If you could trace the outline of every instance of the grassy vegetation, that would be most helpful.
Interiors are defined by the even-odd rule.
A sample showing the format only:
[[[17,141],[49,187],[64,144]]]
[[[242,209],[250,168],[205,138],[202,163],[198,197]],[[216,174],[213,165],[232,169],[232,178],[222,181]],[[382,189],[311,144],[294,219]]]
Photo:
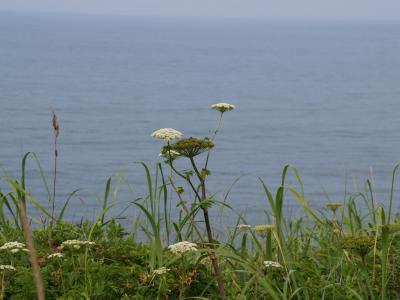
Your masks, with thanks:
[[[55,178],[51,192],[41,171],[50,203],[45,207],[28,192],[25,175],[26,163],[29,158],[38,161],[33,153],[23,157],[21,179],[2,178],[2,186],[8,186],[0,194],[0,299],[39,299],[45,295],[45,299],[296,299],[400,299],[400,229],[399,216],[394,207],[396,177],[399,167],[394,168],[387,208],[376,203],[370,179],[366,181],[365,191],[351,194],[340,203],[327,203],[325,210],[317,212],[310,207],[303,192],[301,178],[297,170],[288,166],[283,168],[281,184],[276,191],[271,191],[260,178],[260,188],[265,190],[265,199],[259,207],[265,207],[266,215],[264,224],[253,224],[223,201],[219,201],[206,186],[211,174],[208,165],[224,113],[235,108],[226,104],[212,107],[220,112],[220,118],[212,135],[203,139],[182,137],[180,133],[171,129],[157,131],[152,135],[165,141],[160,153],[166,162],[157,164],[154,173],[143,163],[148,185],[147,196],[130,201],[129,205],[135,208],[136,216],[130,221],[132,229],[123,228],[108,212],[117,202],[119,186],[109,179],[106,184],[100,212],[96,219],[73,224],[63,217],[69,208],[69,200],[59,205],[59,211],[55,211]],[[215,236],[210,210],[214,210],[221,205],[236,217],[236,225],[225,229],[224,236]],[[283,205],[288,197],[296,199],[304,209],[305,216],[296,220],[284,218]],[[298,180],[297,188],[286,183],[288,175]],[[28,223],[23,211],[28,207],[32,222]],[[183,170],[176,167],[188,163]],[[170,213],[171,207],[179,213]],[[175,164],[179,158],[183,164]],[[57,137],[60,129],[57,122]]]

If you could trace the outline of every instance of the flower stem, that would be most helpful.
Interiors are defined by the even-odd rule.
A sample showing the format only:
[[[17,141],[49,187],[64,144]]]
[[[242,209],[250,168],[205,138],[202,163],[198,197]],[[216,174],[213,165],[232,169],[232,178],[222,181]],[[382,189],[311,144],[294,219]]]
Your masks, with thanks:
[[[222,121],[223,113],[221,113],[217,123],[216,129],[215,129],[212,138],[211,136],[211,140],[213,143],[219,131],[220,130]],[[211,151],[211,149],[209,149],[207,153],[207,155],[204,169],[207,169],[208,164]]]
[[[225,299],[225,293],[223,281],[221,273],[214,251],[211,251],[210,256],[211,261],[214,271],[217,282],[219,292],[219,296],[221,299]],[[200,202],[205,201],[207,197],[206,192],[206,188],[205,179],[201,175],[198,170],[194,160],[191,156],[190,160],[193,168],[200,182],[201,190],[201,198]],[[202,207],[206,228],[206,230],[211,250],[214,248],[214,240],[212,235],[212,231],[210,221],[207,207]]]

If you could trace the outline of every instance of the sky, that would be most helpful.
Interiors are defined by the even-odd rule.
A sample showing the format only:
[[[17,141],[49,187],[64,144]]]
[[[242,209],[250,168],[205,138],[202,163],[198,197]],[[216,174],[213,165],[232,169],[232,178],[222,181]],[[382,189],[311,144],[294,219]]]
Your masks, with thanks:
[[[369,19],[400,20],[400,0],[0,0],[0,11],[19,11],[99,14],[153,16],[218,17],[273,18],[294,18],[345,19]]]

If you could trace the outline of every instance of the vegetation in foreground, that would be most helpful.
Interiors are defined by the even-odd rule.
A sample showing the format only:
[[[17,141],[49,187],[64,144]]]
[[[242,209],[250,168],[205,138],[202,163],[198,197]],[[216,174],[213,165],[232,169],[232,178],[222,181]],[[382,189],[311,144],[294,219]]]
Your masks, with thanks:
[[[154,174],[143,163],[148,183],[148,193],[146,197],[135,199],[128,204],[136,208],[131,231],[118,224],[117,219],[108,217],[107,213],[117,202],[117,196],[121,181],[114,185],[107,181],[101,205],[102,211],[95,220],[72,224],[63,219],[73,192],[60,210],[56,212],[57,139],[60,133],[57,118],[53,116],[55,167],[52,193],[43,175],[50,205],[43,207],[28,191],[26,186],[25,167],[28,158],[36,155],[28,154],[23,158],[21,179],[3,178],[1,184],[5,187],[0,194],[0,299],[300,299],[400,299],[400,229],[399,216],[393,209],[395,182],[398,166],[394,168],[388,207],[378,206],[375,202],[371,181],[367,180],[364,192],[347,195],[341,203],[328,203],[325,210],[317,212],[311,209],[304,196],[300,176],[296,170],[287,166],[283,169],[281,184],[274,194],[261,179],[266,197],[265,224],[252,224],[223,201],[218,201],[205,184],[211,175],[208,164],[224,113],[236,107],[225,102],[211,106],[221,113],[216,128],[210,138],[182,138],[182,133],[170,128],[158,129],[152,135],[165,141],[160,154],[166,165],[157,164]],[[220,206],[237,216],[236,226],[226,229],[225,236],[215,236],[209,212]],[[303,206],[306,216],[295,220],[285,218],[282,208],[287,197],[295,198]],[[297,188],[285,183],[290,171],[298,181]],[[39,221],[26,214],[27,207],[35,211],[30,216],[40,215]],[[169,213],[172,205],[179,213]]]

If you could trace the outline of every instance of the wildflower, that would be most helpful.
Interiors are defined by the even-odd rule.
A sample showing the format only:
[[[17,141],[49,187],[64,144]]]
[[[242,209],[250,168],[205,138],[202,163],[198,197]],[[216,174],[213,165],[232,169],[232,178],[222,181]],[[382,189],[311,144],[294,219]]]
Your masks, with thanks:
[[[174,151],[178,153],[182,156],[189,158],[192,158],[214,147],[213,142],[208,138],[200,139],[189,137],[190,138],[183,139],[171,145],[167,145],[162,148],[162,153],[167,153],[170,151]]]
[[[20,251],[28,252],[28,249],[25,248],[25,244],[15,241],[13,242],[8,242],[4,244],[4,245],[0,247],[0,251],[1,250],[9,251],[14,254],[19,252]]]
[[[183,241],[172,245],[168,246],[168,248],[172,253],[176,255],[178,254],[182,254],[186,252],[192,251],[196,251],[197,249],[197,245],[194,243],[192,243],[187,241]]]
[[[254,230],[257,232],[271,231],[275,229],[275,226],[273,225],[267,224],[265,225],[260,225],[254,226]]]
[[[169,156],[174,157],[178,156],[181,154],[178,152],[173,150],[169,150],[171,151],[161,152],[159,155],[160,157],[169,158]]]
[[[211,105],[211,107],[212,109],[220,111],[222,113],[226,112],[224,111],[229,111],[235,109],[235,106],[231,104],[227,103],[219,103]]]
[[[237,224],[237,229],[250,229],[251,227],[251,225],[245,224],[239,224],[238,226]]]
[[[170,272],[170,269],[165,267],[161,267],[157,269],[156,268],[153,272],[153,275],[161,275],[167,273],[169,270]]]
[[[282,268],[282,266],[279,262],[271,261],[264,261],[263,263],[266,268]]]
[[[64,254],[60,253],[54,253],[47,256],[48,259],[59,258],[63,258],[64,256]]]
[[[380,237],[376,240],[374,236],[343,236],[340,241],[340,244],[343,249],[348,250],[354,251],[362,257],[364,257],[375,247],[375,243],[380,241]]]
[[[69,248],[80,249],[82,245],[83,246],[90,246],[95,245],[95,243],[90,241],[72,240],[67,240],[62,243],[60,247],[61,249],[65,248]]]
[[[167,148],[163,148],[161,154],[160,152],[159,156],[168,160],[166,162],[168,163],[170,159],[172,161],[174,160],[180,156],[180,153],[174,150],[171,150]]]
[[[25,247],[25,244],[15,241],[13,242],[8,242],[4,244],[4,245],[0,247],[0,250],[6,250],[16,248],[20,249]]]
[[[0,265],[0,270],[10,270],[15,271],[16,269],[14,266],[10,265]]]
[[[157,130],[152,133],[151,136],[154,137],[161,139],[162,139],[165,141],[170,141],[172,140],[181,138],[183,134],[180,132],[172,128],[164,128]]]
[[[329,203],[325,206],[329,209],[334,213],[343,205],[340,203]]]

